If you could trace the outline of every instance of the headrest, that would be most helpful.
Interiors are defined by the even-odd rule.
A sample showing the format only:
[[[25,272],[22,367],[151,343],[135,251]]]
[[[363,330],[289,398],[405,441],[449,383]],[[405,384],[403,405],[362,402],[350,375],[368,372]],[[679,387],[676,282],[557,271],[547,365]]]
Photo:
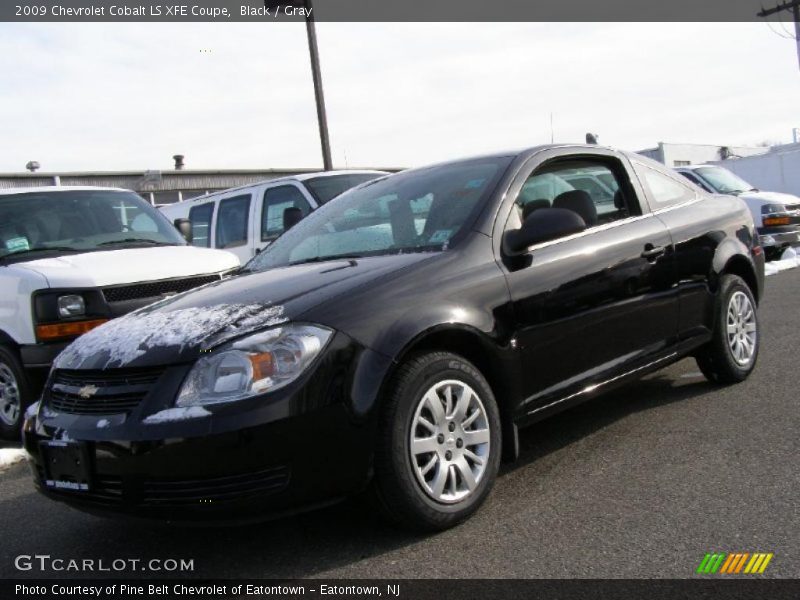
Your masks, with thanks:
[[[571,210],[579,215],[584,221],[589,228],[597,224],[598,218],[596,207],[591,197],[586,191],[580,190],[572,190],[563,193],[556,197],[553,202],[553,208],[559,208]]]

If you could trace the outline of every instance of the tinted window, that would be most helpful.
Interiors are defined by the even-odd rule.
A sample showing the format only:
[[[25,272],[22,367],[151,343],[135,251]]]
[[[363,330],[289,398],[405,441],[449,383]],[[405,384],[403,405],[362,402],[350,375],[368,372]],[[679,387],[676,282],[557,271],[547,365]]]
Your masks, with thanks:
[[[189,219],[192,224],[192,245],[202,247],[210,247],[210,229],[214,206],[214,203],[208,203],[203,205],[192,207],[189,213]]]
[[[523,186],[516,202],[521,218],[525,218],[537,210],[552,208],[566,208],[578,213],[590,227],[627,217],[629,212],[617,173],[607,161],[579,160],[551,162],[541,167],[530,176]],[[512,228],[518,226],[515,218]]]
[[[283,221],[284,211],[288,208],[300,208],[304,217],[310,212],[311,208],[305,197],[299,189],[292,185],[286,185],[265,190],[262,212],[261,237],[262,241],[273,240],[283,232]]]
[[[659,208],[670,205],[689,201],[696,198],[696,193],[692,189],[678,181],[667,175],[643,165],[638,165],[637,169],[643,180],[645,187],[649,190],[650,196],[657,204]]]
[[[316,201],[320,204],[323,204],[351,188],[381,176],[381,174],[344,174],[319,177],[303,181]]]
[[[471,160],[404,172],[347,192],[335,201],[316,210],[277,240],[248,264],[248,270],[260,270],[298,262],[322,260],[345,256],[369,256],[426,251],[442,251],[457,242],[459,234],[466,231],[492,192],[511,161],[509,157]]]
[[[78,250],[109,249],[116,245],[143,243],[150,244],[185,244],[184,240],[163,214],[132,192],[93,190],[78,190],[74,191],[36,192],[0,196],[0,256],[23,251],[60,247]]]
[[[247,235],[249,220],[250,194],[223,199],[219,205],[216,228],[216,248],[228,248],[240,246],[247,243]]]

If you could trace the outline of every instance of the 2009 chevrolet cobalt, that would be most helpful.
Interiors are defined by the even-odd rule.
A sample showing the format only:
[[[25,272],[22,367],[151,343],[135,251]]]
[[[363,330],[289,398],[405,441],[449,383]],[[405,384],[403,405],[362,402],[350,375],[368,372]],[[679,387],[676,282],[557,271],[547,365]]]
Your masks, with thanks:
[[[23,431],[38,488],[49,497],[88,511],[201,521],[215,517],[243,519],[307,508],[371,489],[389,515],[410,526],[442,530],[470,516],[488,496],[502,460],[516,457],[517,429],[692,354],[711,381],[730,384],[745,379],[755,367],[759,348],[757,305],[763,285],[764,257],[749,211],[739,198],[706,194],[666,168],[639,156],[593,146],[544,146],[514,153],[492,155],[408,171],[362,185],[310,214],[232,278],[167,299],[100,327],[78,339],[57,358],[39,405],[28,414]]]

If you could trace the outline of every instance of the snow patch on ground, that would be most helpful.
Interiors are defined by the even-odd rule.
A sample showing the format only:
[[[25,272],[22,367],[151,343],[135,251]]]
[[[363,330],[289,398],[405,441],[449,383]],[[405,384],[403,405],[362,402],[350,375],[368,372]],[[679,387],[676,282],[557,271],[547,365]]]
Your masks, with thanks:
[[[202,406],[193,406],[192,407],[170,408],[151,415],[145,418],[143,423],[148,424],[156,424],[169,422],[180,421],[209,416],[212,414]]]
[[[785,260],[782,255],[781,260],[767,262],[765,266],[765,275],[770,276],[789,269],[800,267],[800,257],[786,258]]]
[[[211,337],[225,339],[256,328],[278,324],[287,320],[283,315],[283,306],[276,306],[231,304],[208,307],[197,307],[170,311],[164,310],[137,311],[98,327],[80,337],[63,351],[57,360],[57,368],[79,369],[85,361],[100,354],[106,359],[103,368],[125,365],[155,347],[183,347],[196,345]]]
[[[5,469],[15,464],[24,460],[26,456],[26,453],[24,449],[12,448],[2,448],[0,451],[0,470]]]

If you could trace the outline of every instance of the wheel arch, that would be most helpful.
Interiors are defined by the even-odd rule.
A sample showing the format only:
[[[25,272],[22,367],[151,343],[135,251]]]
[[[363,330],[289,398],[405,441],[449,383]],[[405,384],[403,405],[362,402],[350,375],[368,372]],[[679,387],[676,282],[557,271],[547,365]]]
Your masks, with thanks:
[[[518,403],[520,382],[517,353],[511,348],[504,348],[488,335],[468,325],[448,323],[432,327],[420,333],[406,344],[397,356],[390,372],[385,379],[384,387],[391,381],[397,368],[410,356],[418,353],[439,351],[450,352],[462,357],[474,365],[487,381],[494,395],[500,412],[502,425],[503,453],[504,460],[514,460],[518,454],[517,428],[514,419],[514,412]]]
[[[737,255],[730,256],[720,272],[720,276],[727,274],[736,275],[742,278],[750,289],[757,304],[760,298],[761,292],[756,274],[754,268],[748,259],[738,253]]]

